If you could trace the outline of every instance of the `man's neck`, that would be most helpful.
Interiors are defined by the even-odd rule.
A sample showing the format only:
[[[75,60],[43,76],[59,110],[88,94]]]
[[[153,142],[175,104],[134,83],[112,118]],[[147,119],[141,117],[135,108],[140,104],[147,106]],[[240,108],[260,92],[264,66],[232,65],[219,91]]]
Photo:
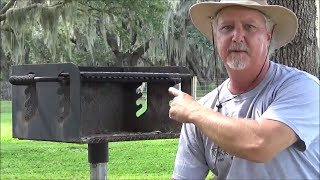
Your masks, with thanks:
[[[264,78],[269,68],[271,62],[267,61],[262,70],[260,74],[259,75],[260,69],[256,71],[251,72],[247,70],[239,71],[236,72],[232,70],[229,70],[228,73],[230,80],[230,82],[228,86],[229,91],[233,94],[238,95],[249,91],[256,87]]]

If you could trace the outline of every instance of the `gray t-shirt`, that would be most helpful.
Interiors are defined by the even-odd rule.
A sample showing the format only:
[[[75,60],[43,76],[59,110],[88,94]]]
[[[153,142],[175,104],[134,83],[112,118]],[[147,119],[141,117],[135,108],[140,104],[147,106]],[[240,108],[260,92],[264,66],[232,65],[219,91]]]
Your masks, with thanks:
[[[204,179],[210,169],[215,174],[217,179],[320,179],[319,145],[319,80],[315,77],[302,71],[275,63],[270,60],[270,67],[263,81],[256,87],[252,90],[241,95],[223,104],[221,111],[222,114],[237,118],[246,118],[254,120],[259,118],[272,119],[283,123],[290,127],[299,137],[299,141],[293,145],[279,153],[275,158],[265,163],[257,163],[236,157],[221,149],[217,152],[217,146],[210,140],[194,125],[189,123],[183,124],[180,137],[178,150],[175,163],[173,175],[173,179]],[[217,91],[213,90],[199,101],[203,105],[216,111],[217,97]],[[220,103],[233,97],[227,87],[228,79],[218,87],[221,88],[220,97]]]

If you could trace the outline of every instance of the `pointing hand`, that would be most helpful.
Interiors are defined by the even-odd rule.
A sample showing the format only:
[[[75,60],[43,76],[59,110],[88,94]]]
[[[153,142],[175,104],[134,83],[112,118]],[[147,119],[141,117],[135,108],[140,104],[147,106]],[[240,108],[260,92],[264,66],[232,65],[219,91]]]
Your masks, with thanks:
[[[174,96],[174,98],[170,104],[169,115],[170,118],[180,122],[183,123],[192,123],[192,118],[191,118],[194,113],[200,111],[203,107],[197,101],[193,99],[193,97],[188,94],[181,91],[175,88],[171,87],[168,90],[170,94]]]

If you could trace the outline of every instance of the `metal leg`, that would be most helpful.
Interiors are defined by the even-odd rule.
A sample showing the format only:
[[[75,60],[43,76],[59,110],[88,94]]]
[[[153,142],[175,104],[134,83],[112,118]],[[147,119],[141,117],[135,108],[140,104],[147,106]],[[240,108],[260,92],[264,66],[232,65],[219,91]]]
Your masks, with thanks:
[[[106,165],[106,163],[90,163],[90,179],[93,180],[106,180],[107,176]]]
[[[91,144],[88,144],[88,160],[90,164],[90,180],[106,180],[107,178],[107,172],[108,152],[108,143],[95,143]]]

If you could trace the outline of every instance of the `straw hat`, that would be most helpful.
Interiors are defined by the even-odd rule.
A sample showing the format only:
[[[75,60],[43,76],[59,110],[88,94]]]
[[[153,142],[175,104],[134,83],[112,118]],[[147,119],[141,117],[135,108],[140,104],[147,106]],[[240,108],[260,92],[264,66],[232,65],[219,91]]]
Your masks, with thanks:
[[[296,15],[290,10],[282,6],[274,5],[268,5],[266,0],[222,0],[219,2],[203,2],[192,5],[189,11],[191,19],[196,28],[206,36],[207,38],[212,39],[211,18],[216,16],[217,13],[223,8],[236,5],[238,6],[242,6],[257,10],[263,13],[269,17],[275,24],[273,34],[273,45],[275,49],[277,49],[285,45],[291,41],[294,37],[297,31],[298,27],[298,21]]]

